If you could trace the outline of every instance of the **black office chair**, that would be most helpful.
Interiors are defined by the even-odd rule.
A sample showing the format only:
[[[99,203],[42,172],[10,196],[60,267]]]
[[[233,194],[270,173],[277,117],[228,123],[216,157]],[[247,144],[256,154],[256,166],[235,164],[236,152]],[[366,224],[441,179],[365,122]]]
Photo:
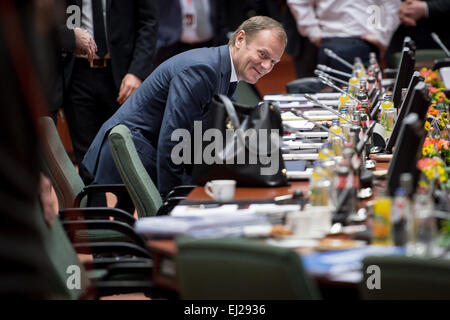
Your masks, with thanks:
[[[325,88],[325,85],[316,77],[305,77],[307,78],[303,78],[297,79],[286,84],[286,88],[288,94],[293,94],[316,93],[321,91],[321,90]]]

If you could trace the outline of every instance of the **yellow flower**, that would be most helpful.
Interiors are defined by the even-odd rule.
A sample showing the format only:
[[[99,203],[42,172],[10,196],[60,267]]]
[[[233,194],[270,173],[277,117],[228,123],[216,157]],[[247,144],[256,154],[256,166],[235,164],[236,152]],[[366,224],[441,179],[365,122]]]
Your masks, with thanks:
[[[433,150],[433,145],[431,144],[429,144],[424,147],[423,146],[422,155],[425,156],[426,156],[431,154]]]
[[[430,126],[431,126],[429,121],[426,121],[424,125],[425,130],[428,131],[430,130]]]

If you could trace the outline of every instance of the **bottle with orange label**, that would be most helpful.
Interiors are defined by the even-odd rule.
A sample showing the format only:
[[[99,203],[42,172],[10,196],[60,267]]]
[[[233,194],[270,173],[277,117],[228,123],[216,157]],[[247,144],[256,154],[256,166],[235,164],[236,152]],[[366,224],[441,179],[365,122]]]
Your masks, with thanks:
[[[375,200],[375,204],[373,210],[373,220],[372,239],[371,244],[376,245],[393,245],[392,231],[391,210],[392,205],[392,201],[390,197],[386,195],[382,195]]]

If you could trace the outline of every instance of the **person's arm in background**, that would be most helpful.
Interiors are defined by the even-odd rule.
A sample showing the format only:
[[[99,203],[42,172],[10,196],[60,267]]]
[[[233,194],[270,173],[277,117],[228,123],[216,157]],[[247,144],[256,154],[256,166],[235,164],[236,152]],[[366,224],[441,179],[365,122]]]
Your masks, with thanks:
[[[157,8],[153,0],[140,0],[138,3],[138,20],[136,24],[138,27],[136,41],[132,60],[127,73],[122,80],[117,100],[120,105],[136,90],[150,73],[152,69],[152,62],[156,47],[158,23],[157,18]]]
[[[407,0],[403,2],[402,1],[399,12],[399,16],[400,20],[403,25],[411,27],[412,26],[416,26],[416,22],[421,19],[428,17],[428,7],[426,2],[424,1],[411,0]]]
[[[62,25],[58,27],[59,38],[61,45],[61,49],[63,53],[71,53],[83,55],[87,55],[89,61],[93,60],[95,52],[97,51],[97,47],[95,42],[93,38],[89,35],[88,31],[80,28],[69,29],[66,25]]]
[[[450,13],[450,0],[435,0],[429,1],[407,0],[402,2],[399,13],[399,17],[402,23],[407,26],[416,26],[418,20],[422,19],[426,19],[430,20],[437,19],[439,20],[448,18],[448,14]]]
[[[40,176],[39,187],[39,196],[44,215],[44,219],[49,226],[53,226],[55,218],[57,214],[57,200],[51,183],[48,177],[41,172]]]
[[[309,38],[316,46],[320,46],[320,41],[322,37],[319,22],[316,16],[314,8],[314,4],[316,3],[316,0],[287,0],[287,3],[297,23],[297,27],[300,33],[304,36]]]
[[[372,33],[360,36],[365,40],[371,43],[377,47],[381,58],[383,57],[386,51],[392,37],[395,31],[398,27],[400,23],[399,18],[397,12],[399,12],[400,6],[400,0],[386,0],[381,3],[380,12],[380,27],[375,26],[372,30]]]

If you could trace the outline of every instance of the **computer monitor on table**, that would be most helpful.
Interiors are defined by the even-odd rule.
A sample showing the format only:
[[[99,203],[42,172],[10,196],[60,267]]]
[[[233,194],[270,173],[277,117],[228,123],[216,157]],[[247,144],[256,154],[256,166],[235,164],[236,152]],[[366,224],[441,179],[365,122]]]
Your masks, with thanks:
[[[406,95],[404,99],[401,104],[400,108],[398,110],[398,114],[397,119],[392,130],[391,135],[388,140],[386,145],[385,152],[391,153],[394,146],[396,142],[401,126],[403,120],[411,111],[413,93],[414,89],[419,82],[424,80],[420,75],[420,73],[416,71],[411,78],[407,91]],[[418,106],[416,106],[412,109],[414,109]],[[417,113],[421,110],[418,111]]]
[[[411,112],[403,119],[396,147],[389,168],[387,177],[389,194],[394,196],[395,190],[399,187],[400,175],[406,172],[411,173],[414,179],[414,187],[416,186],[419,176],[419,172],[417,168],[417,163],[421,156],[422,148],[426,133],[424,126],[424,120],[425,114],[430,102],[428,95],[428,90],[422,86],[423,82],[419,82],[414,89],[412,101],[412,111],[417,111],[422,113]]]
[[[414,51],[409,48],[405,46],[402,51],[400,62],[394,86],[392,97],[394,105],[397,109],[399,107],[401,99],[401,93],[402,89],[407,87],[413,74],[415,65],[415,55]]]

